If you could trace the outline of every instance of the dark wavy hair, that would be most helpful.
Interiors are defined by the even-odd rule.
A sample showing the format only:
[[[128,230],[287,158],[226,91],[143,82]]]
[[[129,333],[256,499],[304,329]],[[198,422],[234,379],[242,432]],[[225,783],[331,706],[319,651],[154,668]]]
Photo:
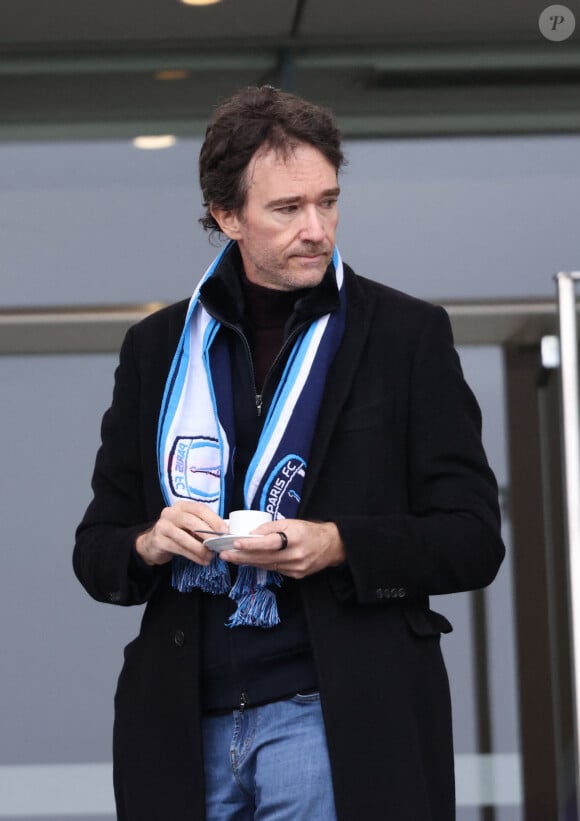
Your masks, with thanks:
[[[199,159],[199,175],[205,213],[199,221],[207,231],[213,232],[221,230],[208,209],[212,207],[239,212],[244,207],[247,191],[246,170],[251,159],[260,148],[273,149],[285,156],[301,142],[317,148],[338,172],[345,162],[341,146],[341,137],[333,115],[329,110],[311,103],[297,96],[269,86],[243,88],[217,107],[207,128]]]

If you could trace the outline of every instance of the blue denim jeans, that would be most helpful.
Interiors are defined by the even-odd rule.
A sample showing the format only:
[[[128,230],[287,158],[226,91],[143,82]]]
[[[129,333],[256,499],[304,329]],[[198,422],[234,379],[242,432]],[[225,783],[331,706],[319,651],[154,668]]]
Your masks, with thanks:
[[[336,819],[329,761],[319,693],[300,695],[288,699],[223,715],[207,717],[203,720],[203,734],[207,821],[320,821],[332,821]]]

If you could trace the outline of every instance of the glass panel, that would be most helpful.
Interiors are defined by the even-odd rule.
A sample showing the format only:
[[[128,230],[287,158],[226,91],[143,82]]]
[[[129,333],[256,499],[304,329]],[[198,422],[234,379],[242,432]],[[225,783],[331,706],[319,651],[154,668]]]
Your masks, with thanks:
[[[523,821],[520,749],[511,550],[511,533],[508,504],[502,504],[502,527],[507,549],[506,559],[494,583],[482,593],[472,593],[432,598],[432,606],[445,613],[454,625],[454,632],[442,638],[442,646],[450,677],[453,708],[458,810],[458,821]],[[504,376],[502,352],[498,347],[459,348],[465,375],[482,408],[484,445],[500,486],[503,500],[507,499],[508,478],[507,447],[503,392]],[[492,802],[487,809],[483,808],[486,801]]]

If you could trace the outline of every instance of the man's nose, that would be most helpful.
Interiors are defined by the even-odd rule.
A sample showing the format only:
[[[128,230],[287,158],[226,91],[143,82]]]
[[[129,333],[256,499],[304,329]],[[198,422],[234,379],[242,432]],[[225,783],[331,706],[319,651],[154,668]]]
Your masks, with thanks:
[[[301,239],[312,242],[321,242],[325,236],[325,231],[324,222],[321,215],[315,206],[311,206],[304,209],[303,218],[303,223],[301,227]]]

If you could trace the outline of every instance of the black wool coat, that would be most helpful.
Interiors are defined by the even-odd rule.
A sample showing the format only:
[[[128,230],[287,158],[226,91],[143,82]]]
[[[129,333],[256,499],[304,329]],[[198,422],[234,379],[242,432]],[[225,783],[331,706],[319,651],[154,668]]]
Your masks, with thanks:
[[[455,817],[452,738],[448,682],[440,650],[440,634],[451,629],[446,619],[429,608],[429,595],[481,588],[492,581],[505,554],[500,535],[496,483],[481,446],[479,407],[464,380],[445,310],[355,275],[346,265],[347,322],[343,342],[329,371],[306,476],[299,517],[336,522],[345,544],[347,564],[314,574],[300,582],[319,681],[339,821],[451,821]],[[203,755],[200,728],[200,593],[180,594],[171,588],[169,566],[143,569],[133,555],[135,537],[155,521],[164,505],[158,480],[155,450],[157,420],[167,373],[184,323],[186,301],[152,314],[129,331],[122,348],[111,408],[105,413],[93,481],[94,496],[78,529],[73,563],[78,578],[96,600],[122,605],[147,602],[139,636],[127,646],[115,698],[114,775],[119,821],[201,821],[204,817]]]

